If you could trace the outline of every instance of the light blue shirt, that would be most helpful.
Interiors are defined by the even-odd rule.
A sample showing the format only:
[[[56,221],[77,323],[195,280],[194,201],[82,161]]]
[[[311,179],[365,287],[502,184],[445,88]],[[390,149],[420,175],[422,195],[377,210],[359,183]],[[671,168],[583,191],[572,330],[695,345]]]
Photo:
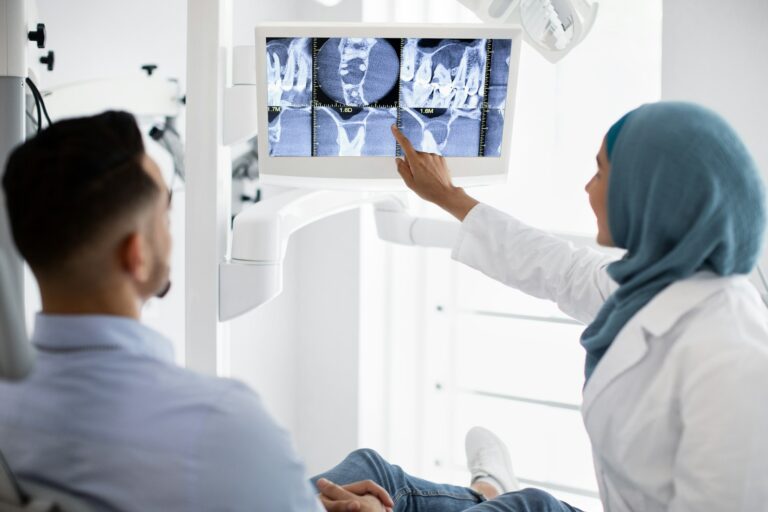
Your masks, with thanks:
[[[37,315],[33,341],[39,352],[33,374],[21,383],[0,382],[0,448],[19,477],[57,485],[93,503],[97,510],[142,511],[225,511],[314,512],[323,510],[304,474],[304,468],[287,433],[275,424],[257,395],[245,385],[233,380],[200,375],[174,365],[171,342],[156,332],[129,318],[105,316],[61,316]]]

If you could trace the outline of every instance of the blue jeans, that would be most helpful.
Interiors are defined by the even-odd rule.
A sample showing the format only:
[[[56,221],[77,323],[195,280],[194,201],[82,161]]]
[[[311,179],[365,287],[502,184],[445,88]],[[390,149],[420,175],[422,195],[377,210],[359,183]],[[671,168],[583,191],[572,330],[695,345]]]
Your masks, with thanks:
[[[408,475],[399,466],[391,465],[372,449],[361,449],[353,452],[338,465],[332,469],[312,479],[313,486],[319,478],[325,478],[335,483],[343,485],[363,480],[371,480],[386,489],[395,503],[394,512],[458,512],[462,511],[477,512],[582,512],[577,509],[540,490],[530,488],[501,495],[492,500],[487,500],[479,493],[469,488],[444,484],[437,484]]]

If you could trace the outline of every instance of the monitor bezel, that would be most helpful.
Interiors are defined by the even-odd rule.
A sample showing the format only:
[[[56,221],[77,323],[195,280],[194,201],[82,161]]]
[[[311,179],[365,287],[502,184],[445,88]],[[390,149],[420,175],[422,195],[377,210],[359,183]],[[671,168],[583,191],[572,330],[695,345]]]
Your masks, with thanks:
[[[257,117],[258,134],[268,134],[267,110],[261,106],[267,104],[266,43],[268,37],[334,37],[427,38],[483,38],[512,40],[501,157],[445,157],[455,184],[459,186],[471,186],[505,182],[509,171],[511,142],[522,36],[522,28],[513,25],[441,24],[394,24],[330,23],[264,23],[255,26]],[[269,157],[268,137],[259,136],[258,141],[260,178],[264,183],[296,187],[362,189],[399,189],[405,186],[397,172],[393,157]],[[366,172],[362,176],[360,169]]]

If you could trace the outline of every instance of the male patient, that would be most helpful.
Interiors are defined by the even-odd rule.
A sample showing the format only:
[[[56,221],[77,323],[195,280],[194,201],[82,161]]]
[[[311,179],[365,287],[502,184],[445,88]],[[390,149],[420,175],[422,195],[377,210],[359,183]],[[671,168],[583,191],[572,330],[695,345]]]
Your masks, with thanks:
[[[443,486],[410,477],[368,449],[354,452],[324,477],[345,485],[314,479],[321,496],[309,482],[288,436],[270,417],[256,394],[237,381],[200,375],[174,365],[170,341],[138,322],[143,302],[168,290],[170,243],[168,211],[170,196],[157,165],[146,155],[139,129],[131,114],[108,111],[98,116],[60,121],[16,149],[8,161],[3,182],[12,232],[18,249],[31,268],[40,286],[43,312],[36,317],[32,341],[39,353],[33,373],[21,383],[0,383],[0,448],[19,477],[62,488],[92,504],[96,510],[143,511],[210,510],[294,512],[357,510],[376,512],[396,506],[397,510],[463,510],[516,487],[505,450],[489,433],[476,429],[467,440],[474,488]],[[385,489],[366,479],[376,479]]]

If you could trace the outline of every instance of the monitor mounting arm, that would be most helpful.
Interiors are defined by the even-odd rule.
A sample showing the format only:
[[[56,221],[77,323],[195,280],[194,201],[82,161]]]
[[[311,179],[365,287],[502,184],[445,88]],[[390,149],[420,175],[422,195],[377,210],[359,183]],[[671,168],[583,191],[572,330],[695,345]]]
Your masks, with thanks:
[[[405,245],[451,248],[458,235],[459,223],[425,218],[413,217],[407,213],[405,197],[402,193],[293,189],[259,202],[245,210],[234,219],[230,257],[220,265],[219,317],[222,322],[234,318],[269,301],[281,293],[283,285],[283,262],[291,235],[303,227],[324,218],[369,204],[373,205],[378,234],[382,240]]]

